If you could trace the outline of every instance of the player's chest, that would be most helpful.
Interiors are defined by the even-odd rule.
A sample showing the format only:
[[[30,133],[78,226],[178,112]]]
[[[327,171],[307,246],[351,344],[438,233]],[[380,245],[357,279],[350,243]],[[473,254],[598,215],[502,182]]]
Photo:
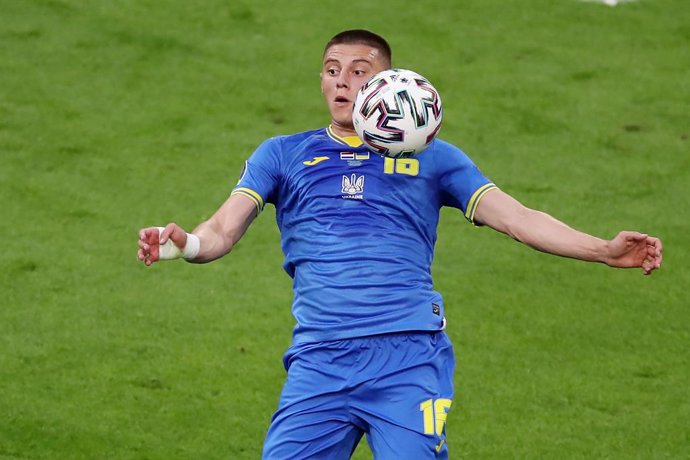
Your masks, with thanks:
[[[386,196],[405,190],[424,188],[427,176],[423,162],[416,158],[391,159],[362,149],[344,149],[340,150],[326,149],[306,152],[292,160],[286,179],[286,185],[290,192],[312,197],[333,197],[343,199],[361,200],[369,198]]]

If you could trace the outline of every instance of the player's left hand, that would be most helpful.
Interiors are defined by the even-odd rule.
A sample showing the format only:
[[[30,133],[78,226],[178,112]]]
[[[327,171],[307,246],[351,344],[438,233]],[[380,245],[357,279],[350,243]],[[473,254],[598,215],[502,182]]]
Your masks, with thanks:
[[[622,231],[614,238],[608,242],[608,256],[605,261],[609,266],[623,268],[633,268],[638,267],[642,268],[644,275],[648,275],[661,266],[662,260],[662,244],[660,239],[642,233],[629,231]]]

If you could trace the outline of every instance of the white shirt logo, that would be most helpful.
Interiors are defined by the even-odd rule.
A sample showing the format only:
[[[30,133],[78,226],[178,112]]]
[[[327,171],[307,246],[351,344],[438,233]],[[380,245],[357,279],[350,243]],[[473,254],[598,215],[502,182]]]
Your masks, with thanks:
[[[364,160],[370,160],[370,153],[368,152],[359,153],[355,152],[340,152],[340,159],[347,161],[348,165],[352,167],[360,166]]]
[[[350,199],[363,199],[364,183],[365,179],[364,174],[358,177],[355,173],[350,176],[342,175],[342,193],[344,193],[343,198]]]

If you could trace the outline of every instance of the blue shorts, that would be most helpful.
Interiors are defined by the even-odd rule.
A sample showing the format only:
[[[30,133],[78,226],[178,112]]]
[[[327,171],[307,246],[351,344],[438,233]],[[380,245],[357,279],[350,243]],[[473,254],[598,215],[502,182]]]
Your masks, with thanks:
[[[445,431],[445,420],[453,399],[454,354],[450,340],[444,332],[413,332],[298,345],[287,351],[285,360],[288,376],[281,395],[278,409],[274,415],[264,445],[263,460],[330,459],[349,459],[364,433],[376,460],[397,460],[448,459]]]

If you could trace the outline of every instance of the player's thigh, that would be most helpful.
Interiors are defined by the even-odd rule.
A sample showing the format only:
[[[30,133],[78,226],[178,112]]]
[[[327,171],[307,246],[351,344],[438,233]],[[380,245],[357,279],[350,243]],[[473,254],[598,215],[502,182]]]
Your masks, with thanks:
[[[272,424],[264,444],[262,459],[267,460],[302,460],[313,459],[336,460],[346,460],[350,458],[363,434],[362,430],[348,421],[335,420],[327,414],[315,414],[298,414],[276,421]]]
[[[373,453],[375,460],[418,460],[433,459],[444,460],[448,459],[448,449],[444,432],[441,436],[428,435],[402,427],[384,422],[379,423],[372,427],[367,435],[367,441]]]
[[[363,387],[357,395],[357,404],[361,418],[367,422],[368,440],[376,460],[399,459],[417,460],[448,457],[446,442],[445,423],[452,404],[453,392],[454,357],[452,345],[445,333],[412,335],[402,339],[394,337],[376,351],[387,366],[378,370],[379,376]]]
[[[348,344],[335,343],[305,351],[290,357],[288,377],[282,391],[278,409],[274,415],[265,440],[263,459],[330,459],[337,460],[349,458],[363,435],[362,427],[354,423],[349,411],[348,398],[347,376],[342,366],[350,367],[354,357]]]

